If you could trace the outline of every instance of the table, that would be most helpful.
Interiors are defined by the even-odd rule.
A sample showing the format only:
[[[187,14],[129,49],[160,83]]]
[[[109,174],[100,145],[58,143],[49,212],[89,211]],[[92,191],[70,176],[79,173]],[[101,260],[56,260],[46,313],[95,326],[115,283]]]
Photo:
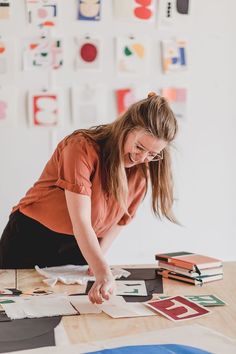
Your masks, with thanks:
[[[163,279],[164,294],[171,295],[189,295],[214,294],[226,302],[226,306],[215,307],[211,308],[212,312],[210,315],[180,323],[175,323],[161,316],[155,316],[135,318],[113,319],[104,313],[75,316],[67,316],[63,317],[63,323],[70,341],[73,344],[80,342],[87,342],[112,338],[127,335],[132,335],[144,332],[173,327],[196,323],[217,331],[236,340],[236,262],[224,262],[224,279],[217,281],[204,284],[203,287],[199,287],[168,279]],[[43,278],[34,270],[17,270],[18,278],[18,288],[24,291],[38,287],[42,289],[48,289],[42,281]],[[15,287],[15,270],[0,270],[0,280],[1,288],[6,287]],[[67,285],[59,284],[52,289],[56,292],[62,292],[75,293],[84,291],[84,286],[78,285]],[[128,268],[133,268],[156,267],[152,264],[148,265],[122,265],[119,267]]]

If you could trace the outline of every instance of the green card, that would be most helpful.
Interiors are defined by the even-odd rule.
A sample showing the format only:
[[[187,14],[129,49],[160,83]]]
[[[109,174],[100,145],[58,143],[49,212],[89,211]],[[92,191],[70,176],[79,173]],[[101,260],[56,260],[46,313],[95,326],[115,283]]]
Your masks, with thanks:
[[[222,306],[226,304],[226,303],[216,296],[211,294],[212,295],[187,295],[183,296],[185,297],[194,302],[195,302],[200,305],[205,307],[216,306]],[[160,299],[164,299],[169,297],[171,296],[158,296]]]

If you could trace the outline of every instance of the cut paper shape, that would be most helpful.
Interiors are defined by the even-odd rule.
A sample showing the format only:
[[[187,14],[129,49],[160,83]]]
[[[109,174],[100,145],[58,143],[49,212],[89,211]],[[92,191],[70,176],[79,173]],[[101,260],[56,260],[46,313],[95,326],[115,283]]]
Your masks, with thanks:
[[[125,88],[127,89],[118,89],[115,91],[116,99],[117,110],[118,114],[124,113],[128,108],[129,106],[135,102],[135,97],[133,89],[129,88]]]
[[[89,127],[100,124],[105,122],[107,114],[107,103],[105,90],[102,85],[92,85],[94,86],[86,85],[80,85],[72,87],[72,101],[73,123],[78,127],[90,128]]]
[[[8,126],[12,126],[14,121],[13,120],[15,113],[16,106],[15,99],[15,91],[14,87],[9,86],[2,89],[0,89],[0,127]]]
[[[166,40],[162,40],[161,44],[162,54],[162,61],[163,69],[164,73],[174,72],[186,69],[187,65],[186,58],[186,41],[184,40],[170,39]]]
[[[59,124],[59,117],[61,116],[60,111],[60,97],[59,93],[55,91],[47,92],[37,91],[39,92],[29,92],[28,100],[29,108],[29,117],[31,126],[54,127]]]
[[[90,69],[95,70],[93,69],[100,70],[101,68],[101,42],[99,38],[91,38],[88,36],[84,38],[77,38],[76,41],[77,48],[76,52],[76,56],[75,63],[76,69]]]
[[[44,27],[52,27],[56,25],[56,22],[58,14],[58,1],[56,0],[27,0],[26,4],[27,6],[29,23],[31,23],[37,26]]]
[[[138,280],[140,281],[134,280],[128,280],[124,281],[120,280],[116,282],[116,295],[133,296],[147,296],[147,291],[146,286],[144,280]]]
[[[0,76],[1,74],[5,74],[7,73],[8,65],[7,66],[8,62],[8,45],[6,41],[7,40],[0,39]]]
[[[206,315],[210,313],[210,311],[194,302],[187,299],[181,296],[174,296],[163,300],[159,300],[149,301],[146,305],[164,316],[173,321],[178,321],[187,320],[200,317]]]
[[[147,72],[147,63],[149,59],[149,40],[141,38],[125,37],[118,37],[116,41],[116,59],[117,71],[121,73],[129,73],[127,74],[134,73],[139,74]]]
[[[176,8],[178,12],[178,13],[183,14],[188,14],[189,12],[189,0],[176,0]]]
[[[101,0],[78,0],[78,20],[93,21],[98,21],[100,20],[101,10]]]
[[[24,44],[23,53],[23,66],[24,70],[39,68],[44,69],[59,69],[63,64],[63,56],[62,43],[61,39],[51,38],[42,36],[44,37],[39,37],[26,40]]]
[[[163,88],[161,91],[161,95],[165,97],[168,101],[174,113],[177,118],[185,118],[186,114],[187,91],[187,89],[185,88],[180,88],[166,87],[168,88]]]
[[[11,1],[9,0],[1,0],[0,3],[0,21],[3,20],[9,20],[10,18],[10,11]]]
[[[61,320],[61,316],[56,317],[46,317],[38,319],[23,319],[15,321],[0,323],[0,347],[1,352],[8,352],[38,348],[46,346],[56,346],[55,339],[54,330]]]
[[[119,20],[133,21],[146,22],[153,22],[155,18],[155,1],[153,0],[115,0],[114,5],[114,13],[115,17]]]

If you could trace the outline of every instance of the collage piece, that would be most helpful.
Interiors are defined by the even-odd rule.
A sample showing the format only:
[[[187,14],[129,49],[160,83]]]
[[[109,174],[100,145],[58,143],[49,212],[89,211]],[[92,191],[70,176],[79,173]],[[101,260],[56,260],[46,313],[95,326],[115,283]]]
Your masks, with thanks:
[[[55,90],[45,91],[35,91],[31,90],[33,91],[29,91],[28,98],[29,120],[31,126],[40,127],[55,127],[61,124],[61,120],[62,114],[60,114],[61,108],[61,99],[59,91]]]
[[[186,117],[186,112],[187,94],[187,90],[188,89],[184,88],[167,87],[161,89],[161,95],[167,99],[176,117],[181,119]]]
[[[99,38],[87,36],[83,38],[76,38],[76,44],[77,46],[75,62],[75,66],[77,70],[85,69],[94,70],[101,70],[101,42],[100,38]]]
[[[78,20],[87,21],[100,21],[101,19],[101,0],[78,0],[78,17],[77,15]]]
[[[210,311],[194,302],[182,296],[173,296],[169,298],[162,300],[155,300],[147,302],[146,305],[155,311],[156,311],[171,320],[177,322],[201,317],[210,313]]]
[[[23,70],[29,70],[37,68],[40,69],[58,69],[62,67],[63,63],[63,54],[62,43],[61,39],[52,38],[43,36],[37,37],[25,40],[23,50]]]
[[[159,0],[158,5],[158,18],[157,20],[159,29],[165,29],[176,26],[182,25],[186,26],[189,16],[185,16],[189,14],[189,0]]]
[[[146,38],[136,37],[138,38],[132,37],[117,37],[116,42],[116,65],[118,73],[127,74],[134,74],[138,75],[147,73],[148,63],[150,58],[149,47],[149,40]]]
[[[114,3],[114,15],[117,20],[123,20],[133,22],[154,22],[155,18],[155,0],[115,0]]]
[[[28,13],[28,17],[29,23],[33,24],[40,27],[48,28],[53,27],[55,26],[57,22],[58,12],[58,0],[26,0],[26,4]]]
[[[163,70],[165,74],[172,72],[177,72],[187,68],[186,51],[187,43],[185,40],[173,39],[167,39],[161,41],[162,59]]]
[[[9,87],[0,88],[0,127],[8,126],[12,126],[14,124],[15,108],[15,95],[16,93],[14,87],[7,86]]]
[[[107,108],[106,91],[103,85],[75,85],[72,89],[72,108],[73,122],[77,127],[82,128],[86,128],[106,122],[107,112]]]
[[[11,15],[11,0],[1,0],[0,5],[0,21],[3,20],[9,20]]]
[[[201,306],[208,307],[219,306],[223,306],[227,304],[217,296],[212,294],[208,295],[204,294],[205,295],[184,295],[184,297],[194,302],[195,302]],[[172,297],[170,296],[163,296],[161,295],[157,297],[160,299],[166,299]]]

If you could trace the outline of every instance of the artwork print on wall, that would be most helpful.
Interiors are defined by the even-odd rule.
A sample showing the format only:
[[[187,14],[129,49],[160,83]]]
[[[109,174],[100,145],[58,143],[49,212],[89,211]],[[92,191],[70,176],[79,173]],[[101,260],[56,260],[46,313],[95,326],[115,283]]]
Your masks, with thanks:
[[[100,70],[101,68],[101,62],[100,58],[101,54],[101,42],[99,38],[92,38],[89,36],[84,37],[86,38],[77,38],[76,41],[77,49],[76,54],[76,58],[75,63],[76,69],[93,69]]]
[[[15,92],[14,87],[13,87],[7,86],[9,87],[0,88],[0,127],[7,126],[11,125],[13,122],[13,118],[15,114],[15,106],[16,108],[15,101]]]
[[[114,13],[115,17],[119,20],[134,21],[139,21],[152,22],[154,21],[155,5],[155,1],[153,0],[115,0],[114,5]]]
[[[58,69],[63,65],[63,61],[62,40],[58,39],[46,37],[37,37],[39,38],[34,38],[26,40],[23,51],[23,66],[24,70],[39,68]]]
[[[122,89],[118,89],[115,91],[117,108],[117,113],[120,114],[124,113],[131,104],[135,102],[135,98],[133,89],[131,88],[126,88]]]
[[[1,0],[0,3],[0,21],[3,20],[9,20],[10,18],[10,9],[11,1],[9,0]]]
[[[93,21],[98,21],[100,20],[101,10],[101,0],[78,0],[78,20]]]
[[[27,2],[27,6],[29,22],[37,26],[44,27],[52,27],[56,25],[56,22],[58,14],[58,1],[56,0],[26,0]]]
[[[163,69],[164,73],[166,73],[178,71],[185,69],[186,69],[187,65],[186,58],[186,40],[168,39],[166,40],[162,40],[161,44],[162,54],[162,61]]]
[[[29,114],[30,125],[33,126],[40,127],[38,126],[45,127],[53,127],[59,125],[60,109],[60,101],[59,92],[52,90],[54,91],[30,91],[28,96]]]
[[[186,109],[187,93],[187,89],[185,88],[166,87],[161,89],[161,95],[165,97],[168,101],[174,113],[177,118],[185,118],[186,114]]]
[[[0,75],[2,74],[6,74],[7,72],[7,65],[8,59],[7,61],[8,55],[8,51],[7,42],[4,40],[0,38]]]
[[[149,58],[149,54],[148,41],[142,38],[126,37],[118,37],[116,43],[116,51],[117,67],[117,71],[121,73],[131,73],[140,74],[145,72],[147,68],[147,62]]]
[[[94,125],[100,124],[105,121],[106,115],[106,110],[107,106],[105,89],[103,85],[91,85],[75,85],[72,89],[72,103],[73,121],[76,127],[83,128],[88,128]]]

